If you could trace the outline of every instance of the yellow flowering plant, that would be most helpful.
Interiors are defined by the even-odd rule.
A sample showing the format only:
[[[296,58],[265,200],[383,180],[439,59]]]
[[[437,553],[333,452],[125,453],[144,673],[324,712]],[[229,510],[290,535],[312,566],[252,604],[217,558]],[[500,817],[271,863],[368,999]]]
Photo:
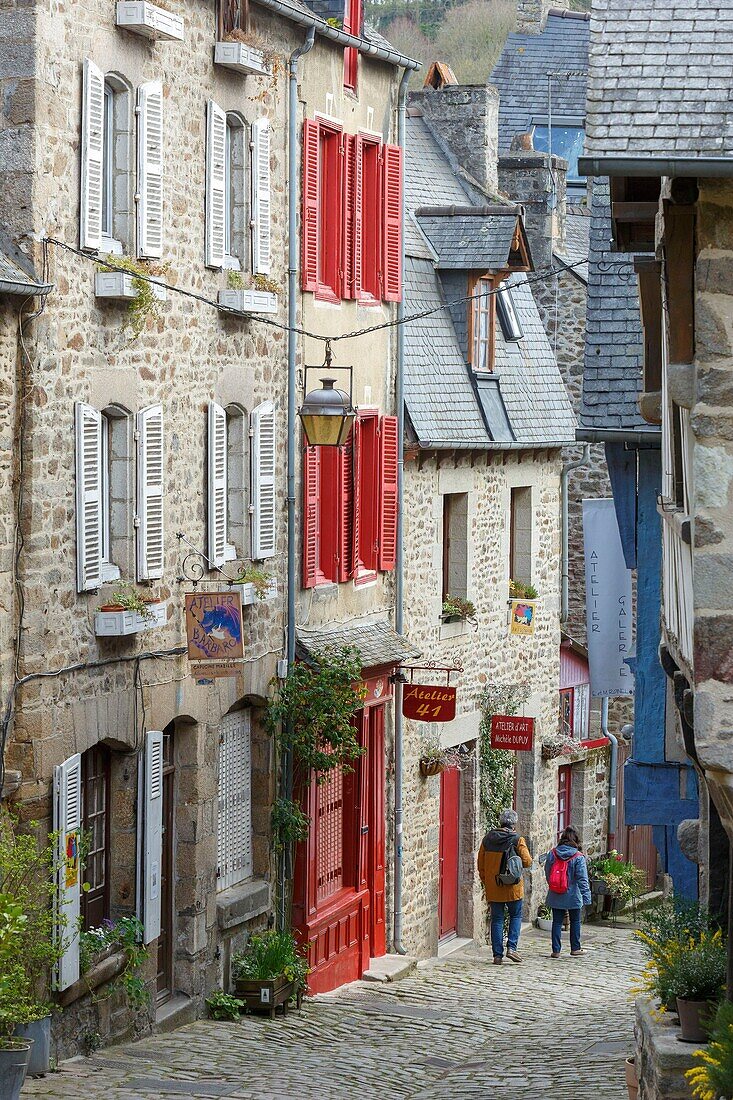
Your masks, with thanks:
[[[711,1032],[708,1048],[695,1051],[693,1056],[698,1064],[685,1071],[685,1075],[692,1088],[693,1096],[701,1100],[733,1100],[733,1004],[724,1000],[719,1006]]]

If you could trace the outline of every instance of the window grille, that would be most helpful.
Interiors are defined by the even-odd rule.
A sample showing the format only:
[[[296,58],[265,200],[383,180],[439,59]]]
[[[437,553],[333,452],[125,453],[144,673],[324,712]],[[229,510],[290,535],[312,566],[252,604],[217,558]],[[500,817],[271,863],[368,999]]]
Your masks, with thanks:
[[[250,715],[246,710],[224,716],[220,725],[219,744],[219,772],[217,833],[218,847],[217,885],[219,890],[224,890],[252,876],[251,754],[251,738]]]
[[[329,773],[325,782],[317,790],[318,801],[317,820],[318,824],[317,845],[317,901],[321,902],[341,890],[343,885],[343,774],[339,767]]]

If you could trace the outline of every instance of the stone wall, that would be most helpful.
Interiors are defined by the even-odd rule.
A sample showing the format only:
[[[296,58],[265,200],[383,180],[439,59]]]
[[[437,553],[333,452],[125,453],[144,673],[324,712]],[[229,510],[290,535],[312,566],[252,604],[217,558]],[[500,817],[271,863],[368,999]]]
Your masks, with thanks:
[[[497,164],[498,160],[498,123],[499,97],[497,89],[492,85],[488,84],[483,86],[465,85],[446,86],[438,90],[427,88],[411,94],[410,101],[413,106],[419,107],[439,141],[446,145],[460,166],[492,195],[498,192]]]
[[[545,27],[549,11],[553,9],[566,10],[570,7],[570,0],[517,0],[517,11],[516,32],[526,34],[539,34]]]
[[[638,997],[636,1001],[636,1016],[635,1029],[636,1047],[635,1056],[639,1087],[638,1100],[689,1100],[692,1094],[691,1089],[684,1076],[684,1072],[695,1064],[692,1055],[696,1045],[679,1042],[679,1027],[675,1026],[670,1015],[658,1012],[646,997]]]

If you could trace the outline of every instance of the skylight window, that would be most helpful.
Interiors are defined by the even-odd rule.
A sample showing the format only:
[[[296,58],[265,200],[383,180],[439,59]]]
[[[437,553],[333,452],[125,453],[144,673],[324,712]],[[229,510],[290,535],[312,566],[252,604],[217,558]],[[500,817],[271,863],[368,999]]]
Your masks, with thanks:
[[[578,158],[583,152],[585,133],[583,127],[571,125],[553,124],[552,129],[552,153],[567,160],[568,164],[567,175],[567,184],[577,186],[585,183],[586,177],[578,175]],[[533,125],[533,144],[536,151],[549,152],[548,125]]]
[[[502,285],[497,290],[496,298],[497,312],[504,338],[509,341],[518,341],[524,336],[522,331],[509,287]]]

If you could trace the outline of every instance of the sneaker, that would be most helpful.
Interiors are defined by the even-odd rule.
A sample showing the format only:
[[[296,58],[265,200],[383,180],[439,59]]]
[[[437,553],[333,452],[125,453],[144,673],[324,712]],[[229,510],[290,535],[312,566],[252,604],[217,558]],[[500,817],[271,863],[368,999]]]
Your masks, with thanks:
[[[553,959],[558,959],[560,958],[560,954],[558,951],[557,953],[553,952],[550,957]]]
[[[523,961],[521,956],[516,949],[508,949],[506,955],[507,953],[507,958],[516,963],[520,963]]]
[[[502,964],[503,960],[503,956],[494,956],[493,961],[494,965],[498,965]]]
[[[571,957],[577,957],[582,956],[586,954],[585,950],[581,948],[577,950],[571,951]]]

